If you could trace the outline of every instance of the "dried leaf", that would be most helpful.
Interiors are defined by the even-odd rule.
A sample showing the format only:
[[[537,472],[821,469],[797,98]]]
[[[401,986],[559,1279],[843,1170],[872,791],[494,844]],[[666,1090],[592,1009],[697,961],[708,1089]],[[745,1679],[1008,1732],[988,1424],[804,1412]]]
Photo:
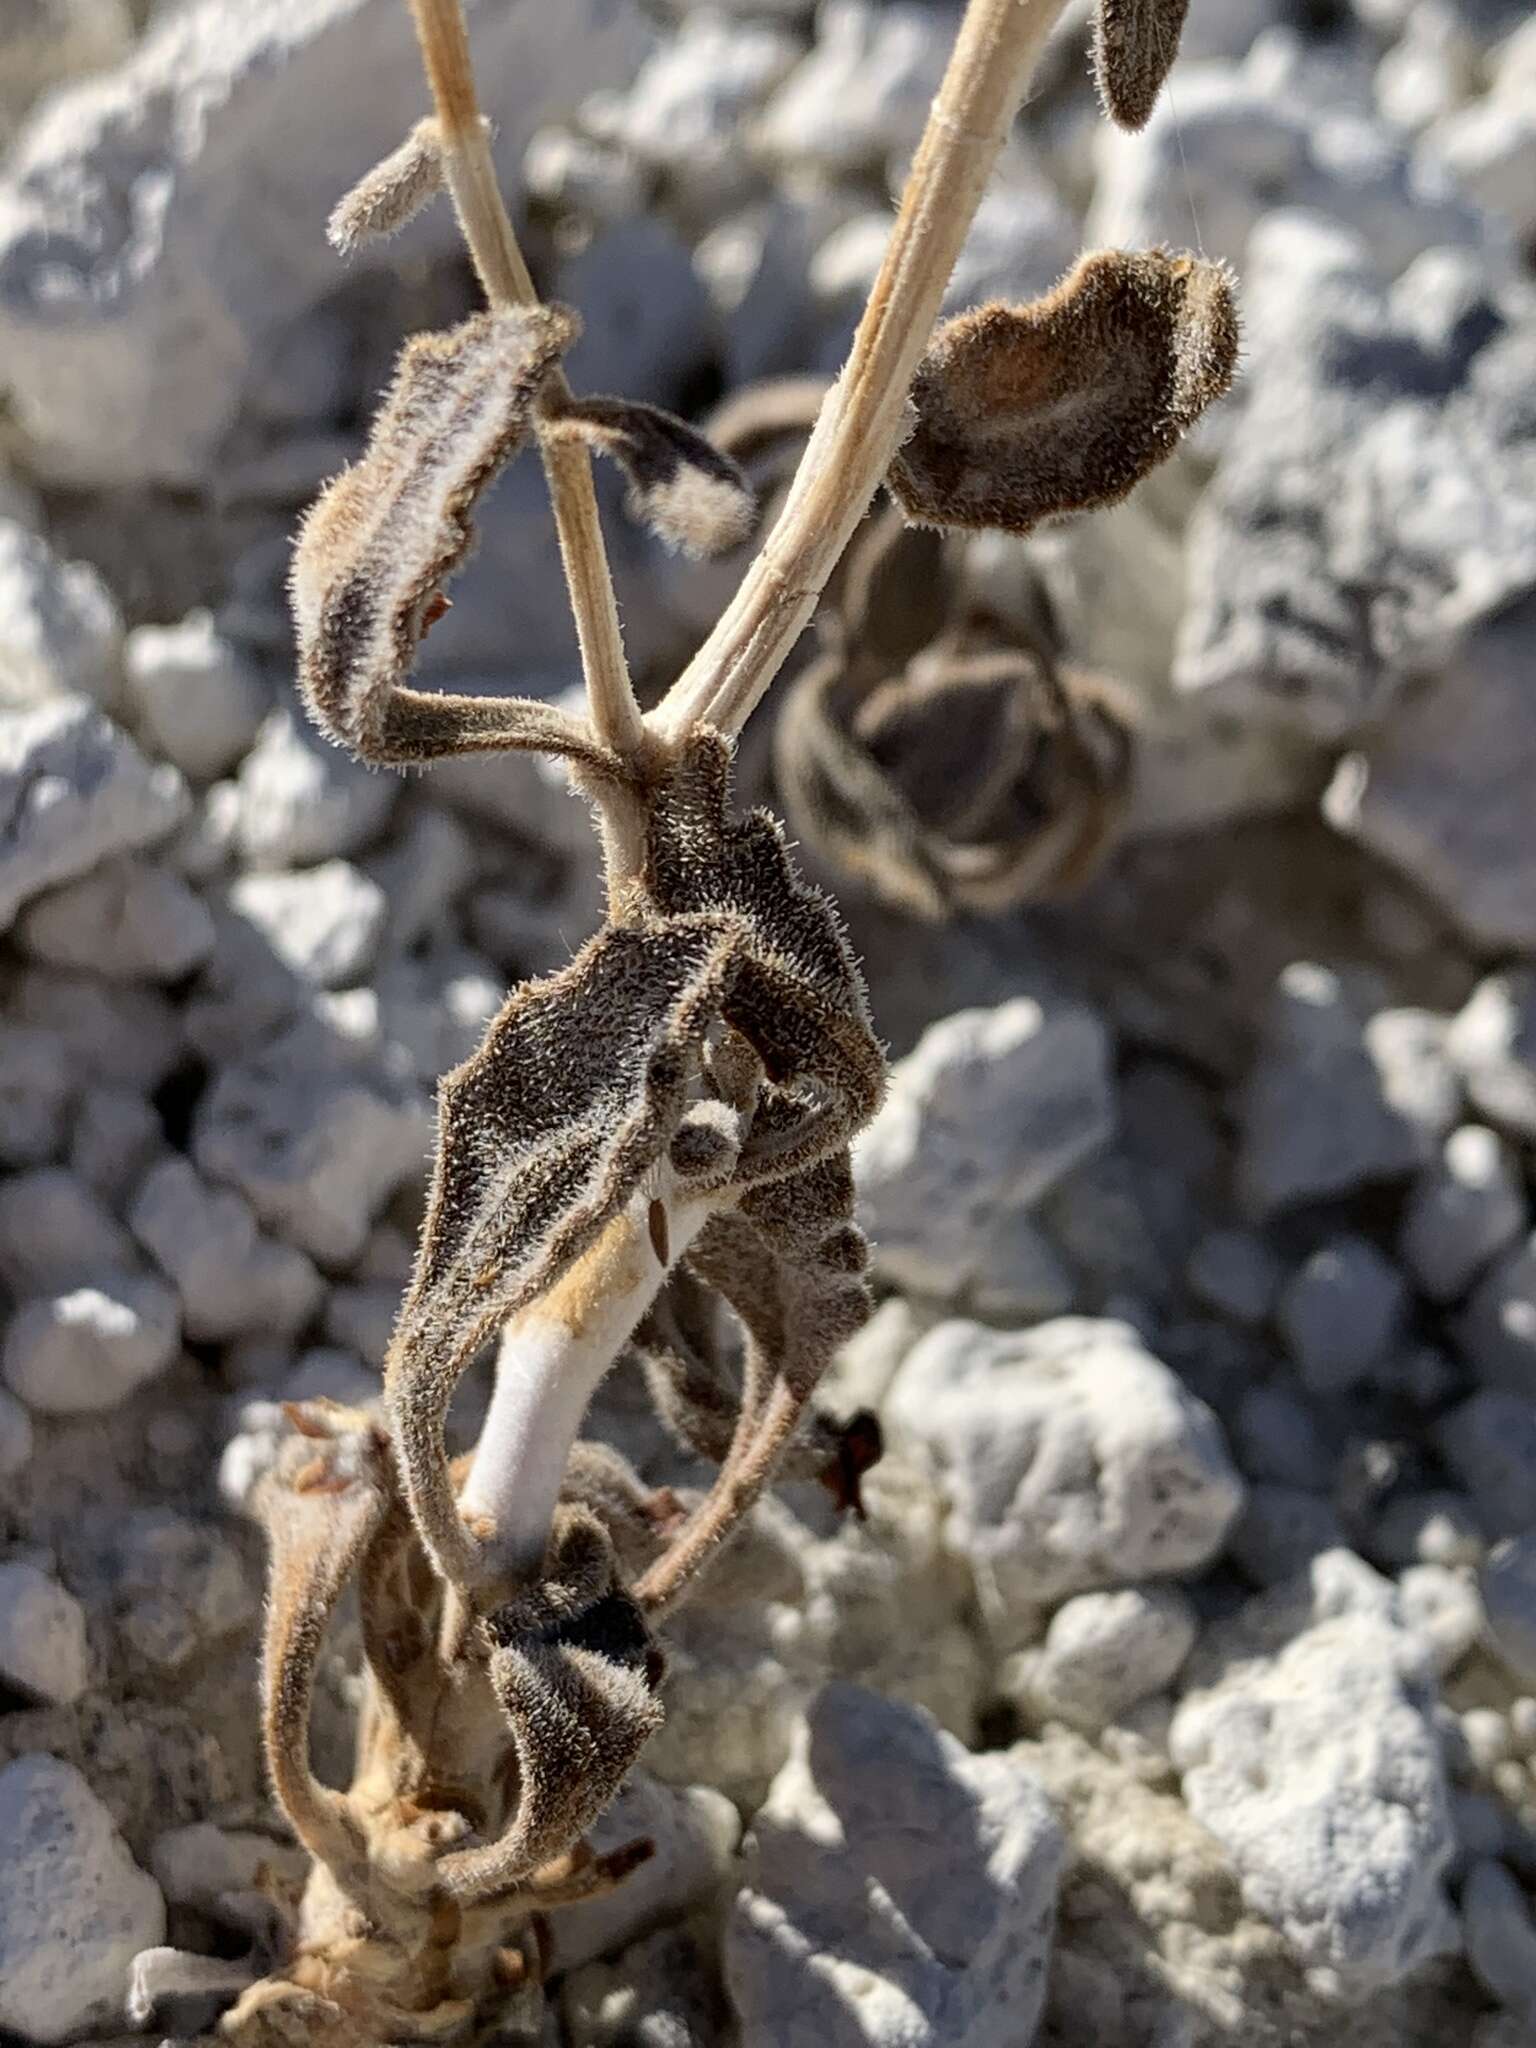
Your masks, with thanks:
[[[477,314],[446,333],[419,335],[408,342],[363,458],[330,482],[305,519],[294,557],[291,590],[299,650],[299,679],[311,716],[328,738],[378,765],[421,763],[450,754],[506,748],[536,748],[612,767],[581,721],[532,700],[461,697],[416,691],[406,681],[422,636],[442,605],[442,585],[468,556],[474,538],[470,515],[481,493],[523,444],[540,390],[580,328],[575,316],[561,308],[508,308]]]
[[[695,428],[661,408],[617,397],[563,400],[540,428],[547,438],[571,437],[620,464],[630,484],[627,504],[631,515],[671,548],[693,558],[720,554],[742,543],[752,528],[756,507],[752,489],[741,469]]]
[[[680,1447],[716,1465],[723,1464],[731,1451],[743,1404],[740,1368],[730,1355],[736,1349],[720,1326],[719,1299],[684,1263],[677,1268],[633,1339],[658,1416]],[[827,1485],[839,1505],[859,1509],[859,1480],[880,1458],[879,1421],[864,1411],[845,1422],[813,1409],[778,1465],[780,1478],[814,1478]]]
[[[435,1882],[448,1897],[469,1904],[515,1890],[579,1839],[602,1812],[664,1718],[656,1693],[663,1664],[638,1607],[620,1582],[611,1545],[594,1515],[570,1505],[557,1514],[548,1575],[535,1589],[488,1620],[490,1681],[510,1726],[519,1771],[512,1819],[496,1842],[446,1855],[435,1865]]]
[[[331,246],[344,256],[352,253],[363,241],[392,236],[412,220],[444,186],[441,134],[435,117],[418,121],[402,144],[367,173],[339,202],[327,222],[326,234]]]
[[[511,1314],[544,1291],[558,1273],[592,1243],[666,1149],[683,1111],[689,1078],[707,1030],[719,1013],[731,971],[734,936],[726,919],[703,917],[668,919],[658,928],[608,927],[559,975],[515,989],[474,1055],[446,1077],[440,1087],[438,1155],[417,1264],[386,1361],[386,1395],[411,1507],[439,1564],[454,1556],[462,1538],[445,1462],[442,1427],[454,1386],[476,1349]]]
[[[877,1108],[884,1089],[884,1060],[871,1029],[863,983],[832,903],[800,878],[790,859],[781,825],[765,810],[735,821],[728,817],[729,751],[724,741],[705,730],[691,737],[648,821],[645,875],[649,896],[669,916],[718,915],[730,920],[737,946],[722,1015],[751,1047],[767,1076],[734,1175],[739,1186],[788,1174],[839,1148]]]
[[[309,1766],[309,1721],[316,1670],[334,1608],[388,1514],[391,1494],[387,1443],[378,1427],[361,1414],[350,1429],[341,1410],[313,1408],[331,1441],[318,1452],[309,1432],[289,1440],[258,1490],[254,1504],[267,1530],[270,1557],[268,1610],[263,1653],[263,1732],[274,1790],[301,1842],[344,1881],[359,1882],[366,1863],[362,1837],[343,1797],[316,1782]]]
[[[1189,0],[1097,0],[1094,24],[1093,57],[1096,81],[1105,112],[1121,129],[1140,130],[1148,121],[1163,83],[1176,58]]]
[[[892,461],[887,483],[910,519],[924,525],[1025,534],[1045,519],[1115,503],[1168,454],[1205,407],[1229,389],[1238,359],[1238,326],[1230,279],[1221,265],[1163,251],[1109,252],[1087,255],[1047,296],[1020,307],[995,303],[958,316],[938,329],[911,388],[918,425]]]

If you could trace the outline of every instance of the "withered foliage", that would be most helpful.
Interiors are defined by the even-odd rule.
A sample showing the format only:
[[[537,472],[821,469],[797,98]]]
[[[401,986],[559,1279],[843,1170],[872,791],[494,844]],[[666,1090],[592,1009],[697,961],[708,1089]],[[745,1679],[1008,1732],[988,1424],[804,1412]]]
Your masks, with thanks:
[[[727,747],[703,731],[690,737],[648,797],[646,859],[621,921],[612,920],[562,972],[514,990],[476,1053],[441,1084],[438,1152],[420,1254],[385,1366],[388,1398],[410,1499],[435,1556],[449,1558],[463,1540],[445,1473],[442,1427],[458,1376],[488,1335],[589,1249],[667,1153],[682,1191],[733,1204],[761,1183],[797,1174],[839,1154],[880,1100],[884,1061],[869,1025],[861,981],[830,905],[796,878],[779,827],[767,813],[729,817]],[[852,1187],[844,1165],[842,1216],[828,1223],[861,1273],[862,1245],[850,1223]],[[841,1295],[827,1300],[823,1364],[848,1320]]]
[[[276,1898],[279,1931],[268,1974],[247,1989],[220,2025],[243,2048],[285,2048],[296,2039],[348,2045],[446,2038],[493,2017],[511,1989],[539,1968],[542,1914],[604,1893],[652,1852],[644,1840],[599,1857],[583,1839],[660,1720],[661,1657],[620,1570],[619,1543],[631,1573],[659,1549],[676,1504],[653,1495],[603,1446],[573,1460],[573,1485],[556,1516],[545,1579],[520,1600],[471,1623],[445,1655],[445,1590],[426,1560],[399,1492],[385,1432],[369,1413],[315,1401],[289,1411],[295,1429],[257,1497],[272,1554],[265,1688],[268,1750],[278,1795],[316,1864],[299,1899]],[[316,1784],[308,1762],[310,1701],[333,1609],[348,1586],[360,1597],[365,1687],[352,1784],[342,1792]],[[592,1502],[620,1497],[616,1536]]]
[[[579,320],[563,308],[514,308],[480,312],[446,333],[418,335],[408,342],[363,457],[328,484],[304,521],[292,564],[291,591],[300,658],[299,679],[311,716],[328,737],[374,765],[414,765],[459,752],[516,747],[578,747],[580,724],[532,701],[463,697],[417,691],[406,683],[423,635],[444,606],[443,584],[465,561],[475,541],[471,515],[478,498],[526,440],[540,389],[579,330]]]
[[[566,307],[512,306],[478,313],[447,332],[418,335],[407,343],[363,457],[329,483],[303,522],[290,577],[301,686],[313,720],[327,736],[373,765],[414,766],[455,754],[512,748],[541,749],[611,768],[612,763],[581,722],[535,700],[422,692],[407,683],[422,638],[447,608],[445,585],[469,557],[476,538],[471,516],[480,497],[539,425],[547,440],[573,434],[621,462],[630,479],[634,514],[670,544],[701,555],[733,546],[751,523],[752,498],[741,471],[696,430],[658,408],[615,399],[575,400],[551,388],[562,356],[580,335],[580,318]]]
[[[1190,0],[1095,0],[1093,54],[1096,81],[1105,112],[1123,129],[1140,130],[1150,118],[1159,92],[1175,60]]]
[[[631,513],[671,548],[717,553],[745,539],[758,486],[773,507],[809,428],[806,384],[755,394],[710,437],[647,404],[572,394],[560,364],[580,328],[574,312],[538,304],[495,182],[458,0],[412,0],[436,113],[337,207],[331,234],[340,247],[395,230],[446,185],[490,305],[450,331],[408,342],[362,458],[328,485],[302,529],[291,577],[302,692],[318,729],[366,763],[410,768],[471,750],[538,748],[565,761],[597,812],[608,869],[607,921],[562,971],[513,990],[475,1054],[441,1083],[436,1161],[417,1261],[386,1360],[384,1414],[304,1404],[257,1498],[271,1553],[263,1728],[274,1792],[314,1864],[300,1894],[278,1896],[273,1936],[221,2031],[246,2048],[468,2039],[493,2033],[510,1991],[539,1976],[543,1914],[612,1887],[650,1851],[643,1842],[598,1857],[586,1836],[661,1720],[662,1655],[652,1631],[779,1473],[818,1477],[849,1508],[881,1446],[874,1416],[839,1423],[814,1405],[828,1361],[870,1311],[848,1146],[879,1103],[885,1075],[860,976],[832,905],[799,877],[775,819],[732,809],[729,740],[778,665],[827,571],[826,548],[758,559],[771,604],[695,685],[643,718],[628,680],[587,454],[621,464]],[[1030,527],[1124,494],[1229,383],[1238,348],[1229,287],[1217,266],[1157,253],[1092,257],[1034,306],[986,308],[940,327],[910,389],[914,430],[889,468],[892,495],[829,587],[821,662],[798,683],[780,730],[781,775],[800,829],[889,898],[927,916],[1007,904],[1072,886],[1109,843],[1126,775],[1126,721],[1050,646],[969,601],[936,528]],[[411,666],[473,544],[478,498],[530,439],[544,457],[589,692],[586,718],[527,700],[440,695],[411,687]],[[888,450],[974,170],[972,102],[989,75],[973,41],[945,83],[907,205],[919,256],[872,312],[907,307],[874,413],[830,413],[845,455],[834,535],[847,533]],[[574,1439],[590,1390],[621,1353],[639,1358],[660,1417],[716,1471],[697,1495],[649,1488],[614,1450]],[[317,1674],[340,1601],[357,1592],[365,1666],[355,1771],[345,1791],[318,1781],[308,1753]],[[1107,103],[1124,119],[1148,106],[1175,43],[1183,5],[1101,1],[1098,49]],[[504,1363],[477,1451],[450,1462],[444,1422],[463,1369],[500,1332]],[[1021,92],[1039,39],[1023,10],[979,10],[963,30],[1009,57],[996,76]],[[784,524],[823,508],[802,476]],[[864,417],[884,422],[851,457]]]
[[[940,326],[912,384],[916,428],[898,451],[889,470],[889,486],[911,520],[944,528],[1027,533],[1043,521],[1116,503],[1171,452],[1202,411],[1229,389],[1238,362],[1239,332],[1230,278],[1221,265],[1166,251],[1104,252],[1085,256],[1050,293],[1021,307],[994,303],[956,317]]]

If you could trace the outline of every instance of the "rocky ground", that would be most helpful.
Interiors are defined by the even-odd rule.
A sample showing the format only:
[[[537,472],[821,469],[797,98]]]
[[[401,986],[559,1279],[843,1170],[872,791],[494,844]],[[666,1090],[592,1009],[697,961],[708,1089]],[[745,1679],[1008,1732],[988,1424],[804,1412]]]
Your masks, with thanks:
[[[1135,780],[1125,842],[1086,891],[1048,909],[918,923],[835,876],[898,1065],[858,1162],[883,1304],[837,1368],[837,1398],[879,1408],[890,1445],[861,1526],[789,1488],[676,1626],[666,1725],[610,1828],[656,1835],[663,1853],[614,1899],[566,1915],[548,1998],[525,2000],[526,2036],[575,2048],[939,2048],[1516,2048],[1536,2026],[1536,415],[1536,26],[1518,0],[1194,0],[1171,90],[1138,138],[1097,119],[1073,9],[962,258],[950,302],[1044,289],[1083,241],[1196,243],[1240,275],[1247,351],[1240,390],[1126,507],[1027,544],[975,545],[971,569],[996,593],[1046,592],[1072,652],[1135,702]],[[289,1395],[373,1390],[419,1213],[435,1077],[469,1048],[509,981],[560,962],[597,917],[586,814],[537,763],[456,764],[414,781],[366,773],[310,738],[294,701],[282,577],[297,510],[356,447],[400,336],[472,303],[446,210],[343,269],[321,234],[331,203],[422,111],[408,18],[396,0],[20,0],[0,20],[0,386],[0,1308],[0,2038],[44,2045],[123,2033],[131,1958],[161,1942],[228,1956],[256,1864],[282,1859],[255,1752],[253,1655],[263,1560],[239,1509]],[[839,362],[954,25],[939,4],[480,0],[474,31],[500,159],[545,288],[586,315],[571,380],[701,412],[748,381]],[[491,500],[481,554],[425,650],[432,681],[558,693],[575,673],[541,480],[522,464]],[[626,630],[640,677],[659,688],[730,586],[612,523]],[[600,1393],[594,1423],[659,1477],[685,1478],[622,1371]],[[352,1681],[345,1643],[328,1670],[320,1764],[343,1770]]]

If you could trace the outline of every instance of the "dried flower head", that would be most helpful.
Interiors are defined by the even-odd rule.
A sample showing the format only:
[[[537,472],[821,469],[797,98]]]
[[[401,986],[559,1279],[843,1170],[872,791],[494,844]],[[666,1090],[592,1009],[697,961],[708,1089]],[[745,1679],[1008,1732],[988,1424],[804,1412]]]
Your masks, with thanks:
[[[1140,130],[1148,121],[1164,81],[1175,60],[1189,0],[1095,0],[1093,54],[1098,91],[1106,113],[1123,129]]]
[[[849,552],[822,631],[826,652],[793,682],[774,732],[774,762],[779,791],[799,835],[838,871],[896,909],[932,922],[962,913],[992,913],[1069,893],[1088,881],[1113,844],[1130,785],[1132,707],[1111,685],[1061,662],[1050,630],[1027,635],[974,605],[941,534],[905,525],[897,507],[870,518]]]
[[[888,482],[910,520],[942,527],[1027,533],[1042,521],[1115,503],[1172,450],[1205,408],[1229,389],[1238,361],[1239,333],[1230,280],[1222,265],[1163,251],[1109,252],[1085,256],[1049,294],[1022,307],[992,303],[940,326],[912,384],[916,427],[892,460]]]

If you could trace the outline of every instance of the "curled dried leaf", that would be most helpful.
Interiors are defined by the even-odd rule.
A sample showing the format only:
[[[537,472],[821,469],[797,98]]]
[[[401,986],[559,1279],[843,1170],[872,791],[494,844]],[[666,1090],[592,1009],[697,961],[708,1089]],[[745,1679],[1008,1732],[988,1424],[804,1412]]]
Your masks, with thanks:
[[[441,133],[435,117],[418,121],[401,145],[376,165],[338,203],[327,223],[326,234],[331,246],[343,255],[350,255],[363,241],[392,236],[415,218],[444,186]]]
[[[740,467],[698,430],[659,407],[617,397],[563,400],[540,427],[546,438],[571,437],[620,464],[629,482],[628,510],[670,548],[694,558],[720,554],[740,544],[751,530],[756,508],[752,489]]]
[[[1096,0],[1093,45],[1094,69],[1099,92],[1106,113],[1118,126],[1132,131],[1141,129],[1150,117],[1159,92],[1175,60],[1189,0]]]
[[[670,1547],[642,1576],[635,1593],[646,1614],[664,1613],[688,1589],[715,1551],[735,1532],[776,1473],[792,1470],[845,1483],[857,1502],[858,1454],[830,1424],[806,1424],[807,1405],[834,1352],[866,1322],[872,1306],[864,1271],[868,1248],[852,1218],[854,1194],[851,1166],[846,1148],[793,1175],[749,1189],[737,1208],[712,1217],[686,1256],[689,1270],[730,1303],[745,1336],[742,1389],[734,1431],[717,1481]],[[673,1382],[672,1419],[685,1427],[697,1423],[703,1440],[716,1446],[720,1433],[717,1401],[702,1394],[699,1360],[685,1365],[686,1379]]]
[[[561,974],[515,989],[474,1055],[440,1084],[438,1155],[417,1264],[386,1361],[386,1394],[410,1504],[435,1560],[459,1578],[464,1537],[445,1464],[443,1424],[455,1384],[475,1351],[508,1316],[537,1296],[598,1237],[666,1149],[684,1111],[690,1072],[722,1002],[731,969],[733,937],[724,919],[671,919],[659,928],[608,927]]]
[[[1164,251],[1108,252],[1087,255],[1048,295],[1023,306],[992,303],[942,324],[919,368],[911,392],[918,425],[892,461],[887,483],[910,520],[931,526],[1026,533],[1044,520],[1115,503],[1171,452],[1203,410],[1229,389],[1237,365],[1240,337],[1231,283],[1224,266]]]
[[[268,1534],[269,1598],[263,1655],[263,1735],[275,1794],[304,1846],[343,1881],[360,1882],[366,1859],[360,1830],[345,1798],[316,1781],[309,1765],[309,1720],[317,1667],[333,1611],[388,1514],[391,1495],[387,1445],[381,1430],[365,1415],[339,1410],[327,1403],[303,1412],[316,1424],[289,1440],[256,1493],[255,1506]]]
[[[490,1682],[510,1727],[517,1765],[517,1790],[510,1821],[496,1841],[440,1858],[433,1875],[444,1895],[467,1905],[515,1891],[580,1839],[610,1801],[664,1715],[656,1695],[663,1663],[638,1607],[621,1582],[611,1544],[595,1515],[573,1504],[558,1512],[546,1577],[539,1585],[488,1620]]]
[[[442,1428],[455,1383],[476,1349],[505,1320],[568,1274],[681,1137],[687,1184],[727,1194],[792,1174],[839,1150],[880,1102],[884,1062],[870,1029],[861,980],[830,904],[796,877],[779,827],[766,813],[728,818],[728,748],[706,731],[687,741],[650,797],[642,875],[624,923],[610,923],[561,974],[516,990],[470,1060],[445,1079],[440,1092],[439,1149],[417,1268],[386,1361],[386,1395],[411,1509],[438,1567],[462,1586],[475,1575],[476,1555],[461,1521],[445,1464]],[[696,1101],[706,1082],[724,1121]],[[706,1057],[706,1037],[715,1031],[722,1043]]]
[[[717,735],[701,730],[682,749],[668,783],[652,807],[646,838],[645,887],[653,902],[671,917],[720,916],[729,921],[736,943],[729,989],[720,1014],[755,1056],[765,1076],[733,1176],[737,1187],[786,1175],[840,1149],[877,1108],[884,1089],[884,1060],[871,1028],[864,985],[832,903],[798,876],[781,826],[766,810],[729,818],[729,748]]]
[[[720,1299],[685,1263],[678,1268],[635,1334],[634,1343],[657,1414],[679,1446],[716,1465],[724,1464],[731,1451],[744,1404],[738,1344],[721,1328]],[[777,1471],[782,1479],[815,1479],[827,1486],[839,1506],[860,1510],[859,1480],[880,1458],[881,1442],[878,1420],[864,1410],[844,1423],[814,1408],[784,1453]],[[761,1377],[761,1361],[753,1370]]]
[[[443,584],[465,561],[474,539],[471,514],[480,495],[524,443],[540,391],[580,328],[576,316],[561,308],[514,308],[478,313],[446,333],[421,335],[409,341],[363,457],[328,484],[305,519],[293,560],[291,591],[299,651],[299,679],[311,716],[324,734],[368,762],[382,765],[419,763],[451,754],[506,748],[537,748],[607,768],[612,763],[579,719],[535,701],[442,695],[411,689],[406,681],[421,638],[443,607]]]

